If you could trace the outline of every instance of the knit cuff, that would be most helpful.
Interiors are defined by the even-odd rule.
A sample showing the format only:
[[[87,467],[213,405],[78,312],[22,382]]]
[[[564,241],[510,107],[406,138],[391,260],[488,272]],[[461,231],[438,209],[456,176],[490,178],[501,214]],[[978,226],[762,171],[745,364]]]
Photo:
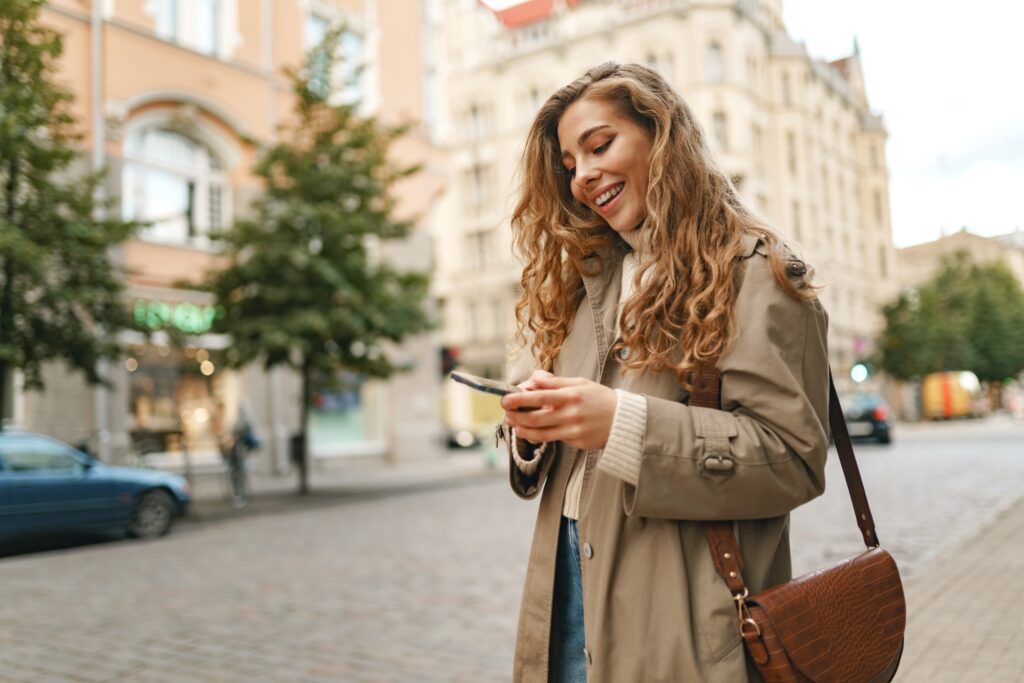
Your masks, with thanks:
[[[647,410],[647,402],[645,396],[616,389],[618,399],[609,438],[597,465],[599,469],[629,484],[636,485],[639,480],[643,443],[646,428]]]
[[[544,442],[540,445],[534,446],[525,440],[516,436],[514,427],[509,427],[509,441],[513,460],[517,468],[525,475],[531,476],[537,472],[543,456],[546,452],[547,448],[549,442]],[[524,458],[520,453],[520,442],[522,443],[529,459]]]

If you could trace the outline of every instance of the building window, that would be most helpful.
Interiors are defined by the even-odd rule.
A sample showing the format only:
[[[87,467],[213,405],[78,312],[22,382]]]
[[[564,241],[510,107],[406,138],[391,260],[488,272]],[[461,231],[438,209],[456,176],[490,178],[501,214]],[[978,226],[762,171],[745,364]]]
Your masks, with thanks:
[[[791,175],[797,175],[797,161],[796,138],[795,133],[789,131],[786,135],[787,163],[788,168]]]
[[[873,193],[873,207],[876,221],[880,226],[883,222],[883,209],[880,191],[876,190]]]
[[[326,60],[321,64],[311,64],[311,85],[323,94],[331,93],[343,104],[354,104],[363,100],[365,95],[364,72],[361,68],[365,57],[364,37],[359,33],[351,30],[346,30],[341,34],[338,46],[340,51],[339,62],[334,73],[326,74]],[[305,25],[304,36],[307,49],[311,50],[321,43],[331,28],[332,22],[328,17],[314,12],[309,14]]]
[[[801,223],[800,218],[800,205],[798,201],[792,201],[792,223],[794,236],[798,241],[802,239]]]
[[[156,32],[160,37],[189,47],[205,54],[218,55],[223,52],[223,31],[225,12],[225,2],[221,0],[156,0],[153,9]]]
[[[885,245],[879,245],[879,264],[880,274],[882,278],[888,278],[887,255],[887,251]]]
[[[874,169],[878,168],[878,157],[877,148],[875,144],[871,144],[869,148],[870,163],[872,168]]]
[[[216,454],[220,438],[230,430],[237,416],[237,392],[229,388],[233,381],[232,374],[215,366],[208,350],[189,347],[181,349],[146,344],[132,348],[125,364],[129,379],[128,412],[130,417],[129,432],[134,450],[142,455],[181,457],[184,451],[194,454],[205,451]]]
[[[229,190],[225,174],[216,156],[205,146],[177,132],[160,128],[149,128],[130,135],[126,140],[122,195],[124,218],[150,223],[141,233],[143,237],[161,242],[206,244],[208,232],[224,227],[228,219],[226,212]]]
[[[480,314],[479,305],[474,302],[468,303],[468,337],[470,341],[477,341],[480,337]]]
[[[761,128],[757,124],[752,124],[751,132],[752,140],[752,149],[756,175],[760,178],[765,177],[765,172],[763,160],[763,137]]]
[[[728,140],[727,121],[725,112],[714,112],[713,119],[714,134],[721,151],[728,151]]]
[[[829,182],[827,166],[823,164],[821,168],[821,175],[823,207],[826,212],[830,210],[830,199]]]
[[[713,42],[708,46],[706,60],[706,76],[708,81],[712,83],[721,83],[725,81],[723,51],[721,47],[717,42]]]
[[[466,256],[465,263],[477,270],[485,268],[492,265],[491,255],[492,251],[491,246],[493,233],[488,230],[483,231],[470,232],[466,237]]]
[[[462,186],[464,205],[467,209],[478,212],[482,211],[492,200],[492,192],[494,179],[492,167],[482,164],[475,164],[463,172]]]
[[[846,203],[845,188],[842,176],[837,177],[838,198],[840,211],[840,216],[841,220],[845,221],[847,216],[846,213]]]
[[[468,109],[465,116],[465,131],[468,139],[472,141],[482,140],[489,136],[493,129],[492,122],[492,118],[490,109],[481,104],[473,103]]]
[[[783,104],[787,106],[792,104],[790,79],[788,73],[782,73],[782,94]]]

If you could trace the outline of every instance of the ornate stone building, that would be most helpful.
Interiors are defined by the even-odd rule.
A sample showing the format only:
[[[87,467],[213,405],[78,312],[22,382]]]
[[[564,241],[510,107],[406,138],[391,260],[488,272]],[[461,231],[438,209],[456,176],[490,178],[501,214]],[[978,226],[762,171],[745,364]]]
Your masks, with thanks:
[[[779,0],[740,0],[697,2],[685,0],[530,0],[496,12],[479,0],[436,0],[445,33],[437,48],[443,59],[440,141],[449,153],[449,190],[437,210],[437,293],[443,305],[446,342],[458,348],[461,362],[473,372],[499,375],[512,326],[519,270],[511,254],[509,218],[515,197],[515,173],[528,124],[546,97],[593,65],[609,60],[643,63],[659,71],[681,94],[700,117],[717,153],[748,205],[768,218],[817,269],[822,299],[831,315],[830,347],[837,377],[844,377],[855,360],[867,353],[881,322],[876,306],[895,292],[895,259],[891,235],[885,143],[887,134],[881,117],[870,108],[856,43],[850,57],[832,62],[818,61],[786,34]],[[449,397],[466,422],[489,420],[494,411],[472,407],[461,393]]]
[[[250,171],[256,151],[248,139],[269,141],[291,110],[290,86],[283,68],[297,65],[330,25],[343,22],[348,27],[341,44],[346,58],[365,67],[353,83],[338,74],[337,98],[358,97],[364,110],[391,121],[424,119],[422,19],[419,4],[350,0],[51,0],[43,11],[43,19],[66,36],[61,77],[75,94],[74,106],[95,165],[110,168],[108,191],[119,199],[123,215],[151,223],[116,254],[128,273],[128,301],[138,320],[154,331],[150,338],[126,336],[130,354],[106,368],[113,386],[92,388],[60,365],[47,368],[47,392],[19,392],[14,405],[15,422],[72,441],[89,439],[104,461],[123,462],[140,455],[156,466],[181,467],[186,453],[194,465],[220,462],[216,447],[217,424],[229,426],[246,405],[266,446],[257,455],[257,467],[282,473],[289,469],[288,438],[299,426],[298,381],[290,371],[252,366],[236,373],[213,365],[211,352],[229,341],[208,332],[215,311],[207,297],[184,284],[218,263],[217,250],[207,235],[245,211],[260,189]],[[439,375],[436,342],[428,334],[396,350],[400,362],[411,370],[387,382],[366,382],[349,392],[322,392],[313,419],[312,452],[321,459],[337,456],[419,457],[440,452]],[[394,150],[403,163],[424,162],[428,170],[400,187],[399,211],[424,218],[408,242],[387,253],[404,267],[428,269],[431,263],[430,235],[423,226],[440,185],[428,132],[419,126]],[[175,347],[166,332],[171,327],[188,335],[187,346]]]

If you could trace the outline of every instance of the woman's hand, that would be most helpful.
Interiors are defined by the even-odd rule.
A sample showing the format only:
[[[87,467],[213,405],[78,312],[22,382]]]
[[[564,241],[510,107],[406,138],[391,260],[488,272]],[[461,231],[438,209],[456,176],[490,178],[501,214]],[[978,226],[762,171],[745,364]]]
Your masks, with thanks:
[[[507,395],[500,402],[505,411],[505,422],[516,429],[517,436],[533,443],[559,440],[583,450],[604,448],[609,437],[617,403],[617,397],[614,390],[584,378],[562,378],[537,370],[528,381],[518,385],[526,391]],[[536,410],[521,411],[523,407]]]

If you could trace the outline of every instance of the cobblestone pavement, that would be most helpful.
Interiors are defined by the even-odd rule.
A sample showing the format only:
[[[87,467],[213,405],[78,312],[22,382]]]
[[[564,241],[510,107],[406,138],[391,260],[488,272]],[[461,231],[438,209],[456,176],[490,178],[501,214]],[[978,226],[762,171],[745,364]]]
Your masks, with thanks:
[[[180,526],[170,537],[150,543],[117,542],[0,560],[0,681],[21,683],[114,681],[179,682],[496,681],[509,681],[518,602],[536,505],[516,499],[501,480],[476,485],[244,519]],[[1024,428],[991,422],[898,431],[893,447],[860,446],[858,452],[880,534],[908,576],[941,565],[950,552],[1024,494]],[[858,535],[838,467],[834,461],[827,495],[793,515],[794,566],[798,572],[857,551]]]

